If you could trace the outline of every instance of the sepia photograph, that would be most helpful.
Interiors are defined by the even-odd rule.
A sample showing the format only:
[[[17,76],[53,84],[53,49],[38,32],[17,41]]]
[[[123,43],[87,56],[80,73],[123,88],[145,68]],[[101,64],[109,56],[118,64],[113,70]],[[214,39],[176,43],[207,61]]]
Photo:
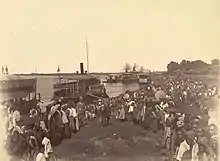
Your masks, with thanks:
[[[2,2],[0,6],[0,58],[0,149],[1,153],[0,160],[7,161],[219,161],[220,91],[220,2],[215,0],[55,0],[8,0]]]

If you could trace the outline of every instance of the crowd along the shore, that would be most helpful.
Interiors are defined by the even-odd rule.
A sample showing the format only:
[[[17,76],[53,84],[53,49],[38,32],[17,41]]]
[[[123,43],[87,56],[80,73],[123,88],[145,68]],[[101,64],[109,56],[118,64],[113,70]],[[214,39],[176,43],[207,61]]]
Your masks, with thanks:
[[[89,105],[85,105],[84,101],[81,97],[78,103],[70,100],[66,102],[62,98],[58,101],[46,106],[44,102],[39,102],[37,108],[30,111],[28,116],[22,116],[19,108],[19,104],[24,104],[26,100],[13,101],[3,103],[5,114],[5,121],[8,133],[5,146],[9,154],[14,157],[20,156],[25,160],[31,160],[42,161],[47,160],[51,161],[56,160],[56,156],[52,148],[61,144],[63,139],[70,139],[74,137],[74,133],[80,132],[80,129],[85,127],[90,120],[97,120],[96,117],[100,122],[100,126],[107,127],[112,118],[122,122],[128,121],[147,130],[151,130],[156,133],[162,129],[164,136],[160,147],[165,149],[165,153],[168,159],[180,161],[188,160],[195,161],[218,161],[218,144],[217,125],[213,124],[209,124],[209,114],[208,110],[212,105],[208,103],[219,98],[216,86],[209,87],[205,84],[189,78],[179,77],[172,77],[168,76],[163,78],[160,84],[153,83],[136,91],[129,91],[116,97],[105,99],[100,99]],[[20,122],[27,120],[25,125]]]

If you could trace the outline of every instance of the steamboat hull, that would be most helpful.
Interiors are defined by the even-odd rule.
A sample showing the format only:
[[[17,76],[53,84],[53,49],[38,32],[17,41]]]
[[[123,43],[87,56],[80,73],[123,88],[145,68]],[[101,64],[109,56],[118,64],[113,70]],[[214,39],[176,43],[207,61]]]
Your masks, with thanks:
[[[118,83],[118,80],[112,80],[111,80],[108,79],[102,82],[106,83]]]
[[[80,97],[83,97],[85,103],[89,103],[96,99],[104,98],[108,97],[106,90],[104,85],[102,85],[100,79],[90,75],[76,75],[78,76],[73,76],[69,78],[66,78],[58,79],[58,83],[55,83],[53,87],[54,89],[53,100],[58,100],[62,98],[66,100],[65,102],[69,100],[73,100],[76,102],[78,101]]]
[[[88,105],[89,104],[95,103],[93,102],[96,101],[99,99],[105,98],[109,98],[109,97],[106,93],[98,94],[84,93],[86,94],[78,95],[73,95],[63,96],[65,95],[60,96],[54,95],[53,96],[52,100],[56,101],[56,102],[62,98],[63,102],[67,103],[67,102],[71,100],[75,102],[76,104],[80,99],[80,97],[82,97],[84,101],[84,103]]]

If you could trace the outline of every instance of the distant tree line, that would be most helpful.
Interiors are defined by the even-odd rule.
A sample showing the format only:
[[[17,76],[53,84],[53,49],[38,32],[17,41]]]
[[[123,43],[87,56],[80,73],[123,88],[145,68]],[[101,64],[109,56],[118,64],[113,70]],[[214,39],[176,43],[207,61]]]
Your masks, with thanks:
[[[167,72],[172,73],[179,72],[191,74],[217,74],[219,73],[220,65],[220,60],[218,59],[213,59],[211,62],[211,64],[209,64],[201,60],[190,61],[188,60],[183,60],[179,63],[174,61],[172,61],[168,64],[167,65]]]

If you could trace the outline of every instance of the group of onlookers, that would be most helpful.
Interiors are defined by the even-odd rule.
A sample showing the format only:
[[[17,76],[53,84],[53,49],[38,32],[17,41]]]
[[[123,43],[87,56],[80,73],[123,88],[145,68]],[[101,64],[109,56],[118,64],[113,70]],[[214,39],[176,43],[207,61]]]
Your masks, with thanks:
[[[213,124],[209,126],[209,119],[208,108],[200,100],[208,100],[215,97],[218,92],[216,87],[208,87],[203,83],[190,79],[186,79],[179,77],[168,77],[163,79],[159,85],[154,84],[148,85],[136,91],[128,91],[124,94],[108,99],[99,99],[96,103],[86,106],[82,98],[76,103],[70,100],[66,102],[61,98],[58,102],[54,102],[50,104],[46,104],[39,102],[37,108],[31,109],[28,115],[21,114],[20,109],[7,103],[4,104],[5,110],[5,117],[8,136],[7,137],[6,148],[11,155],[16,156],[22,156],[31,160],[43,161],[44,160],[56,160],[52,147],[60,145],[63,139],[70,139],[73,133],[78,132],[86,124],[89,119],[100,118],[102,126],[108,126],[110,119],[117,119],[122,122],[129,121],[141,126],[146,129],[150,129],[156,132],[162,129],[164,134],[161,147],[165,148],[165,153],[170,160],[175,160],[182,161],[186,158],[192,161],[217,161],[218,157],[218,143],[217,126]],[[196,104],[197,109],[201,114],[186,113],[177,111],[179,103],[195,108],[192,104]]]
[[[219,98],[216,86],[209,87],[205,84],[191,79],[184,79],[180,77],[174,78],[168,78],[158,86],[154,85],[134,92],[127,92],[123,95],[110,99],[108,105],[116,119],[123,121],[127,120],[136,124],[138,124],[145,128],[150,129],[156,132],[162,129],[164,134],[161,147],[165,149],[165,153],[169,160],[176,160],[181,161],[185,160],[198,161],[218,161],[218,133],[217,135],[218,128],[216,124],[209,124],[209,109],[214,107],[208,107],[204,102]],[[157,100],[150,94],[153,90],[154,94],[158,92],[162,93],[161,90],[165,91],[166,95]],[[182,105],[184,104],[186,111],[180,110],[178,106]],[[102,106],[105,106],[104,102]],[[199,111],[195,113],[194,111]]]
[[[25,115],[21,114],[19,108],[8,103],[5,103],[3,106],[5,111],[4,116],[7,133],[6,144],[6,149],[9,154],[15,158],[19,157],[24,158],[27,160],[36,160],[44,158],[47,160],[55,160],[55,156],[53,152],[53,146],[57,146],[61,144],[62,140],[71,138],[72,134],[78,132],[86,123],[85,110],[85,106],[82,99],[76,104],[72,101],[64,103],[62,99],[57,102],[55,102],[48,104],[44,104],[43,102],[39,102],[37,107],[30,110],[29,114]]]

